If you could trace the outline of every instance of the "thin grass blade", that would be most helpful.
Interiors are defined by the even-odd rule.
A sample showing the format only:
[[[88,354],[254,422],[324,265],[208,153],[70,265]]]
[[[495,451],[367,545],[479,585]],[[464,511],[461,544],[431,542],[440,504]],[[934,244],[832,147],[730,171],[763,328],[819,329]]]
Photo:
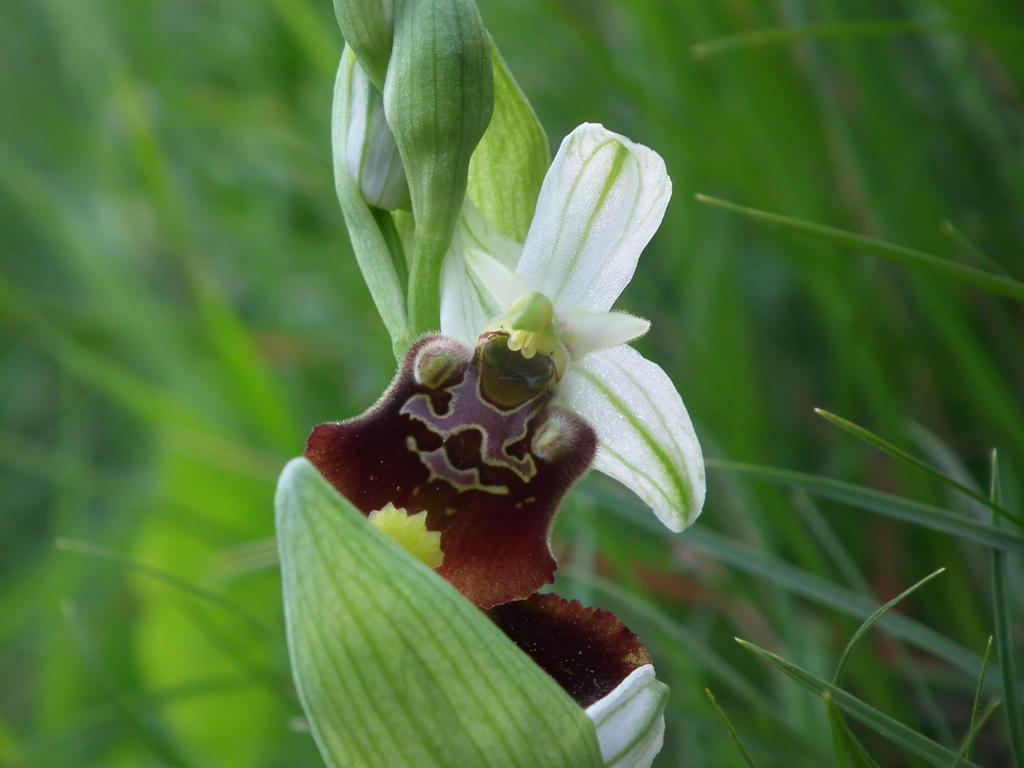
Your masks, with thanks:
[[[989,508],[999,516],[1024,528],[1024,520],[1005,509],[988,496],[961,482],[876,434],[844,418],[820,408],[815,408],[813,412],[835,426],[902,462],[924,472],[932,477],[966,495]]]
[[[705,688],[705,692],[712,706],[722,721],[731,738],[741,755],[745,764],[750,768],[756,768],[756,764],[745,747],[729,718],[721,706],[720,706],[710,688]]]
[[[1024,283],[1001,275],[995,275],[966,265],[940,258],[928,253],[831,227],[739,205],[713,197],[697,194],[697,201],[732,212],[762,223],[783,228],[797,233],[813,235],[836,245],[873,254],[979,288],[992,294],[1006,297],[1018,301],[1024,301]]]
[[[270,631],[271,627],[261,619],[233,602],[214,592],[175,575],[138,561],[102,546],[71,538],[58,537],[55,541],[55,547],[60,550],[111,562],[157,580],[189,596],[213,605],[243,621],[259,631]]]
[[[987,642],[985,651],[982,658],[982,668],[977,683],[972,707],[972,711],[968,731],[968,736],[966,737],[962,748],[965,750],[964,755],[969,760],[971,755],[973,740],[969,735],[975,731],[981,704],[989,662],[993,645],[993,637],[990,635]]]
[[[749,642],[736,638],[738,644],[772,664],[804,687],[820,696],[830,695],[833,703],[842,711],[931,765],[947,767],[957,758],[955,753],[878,710],[856,697],[775,654]],[[971,768],[979,768],[973,763],[965,760],[962,764]]]
[[[873,512],[1008,552],[1024,552],[1024,535],[1012,530],[995,529],[991,524],[973,520],[938,507],[826,477],[778,468],[713,459],[706,459],[706,466],[712,469],[744,474],[762,481],[789,488],[798,488],[813,496],[834,500],[859,509]]]
[[[693,59],[698,60],[739,50],[811,40],[861,40],[884,39],[898,36],[940,34],[969,34],[980,37],[992,35],[1023,34],[1024,30],[1008,28],[1004,25],[979,25],[956,20],[941,19],[913,21],[877,19],[872,20],[784,26],[758,29],[724,36],[691,46],[690,52]]]
[[[946,570],[944,566],[926,576],[904,591],[875,610],[860,626],[852,635],[839,660],[833,678],[833,685],[840,686],[851,654],[861,638],[867,633],[874,624],[878,621],[893,607]]]
[[[823,697],[826,713],[830,724],[835,751],[837,765],[845,768],[851,765],[855,768],[879,768],[879,766],[852,732],[833,703],[831,695],[827,694]]]
[[[955,762],[953,763],[952,768],[958,768],[963,765],[965,760],[969,760],[971,752],[977,736],[980,731],[994,712],[1002,702],[998,699],[993,699],[986,706],[984,710],[976,720],[972,714],[972,722],[970,727],[960,748],[957,753]]]

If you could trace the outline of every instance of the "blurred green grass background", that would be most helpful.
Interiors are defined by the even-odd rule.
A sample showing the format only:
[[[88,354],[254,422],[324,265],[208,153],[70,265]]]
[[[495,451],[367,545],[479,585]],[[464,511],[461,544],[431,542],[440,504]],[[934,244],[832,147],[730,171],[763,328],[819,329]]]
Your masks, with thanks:
[[[1024,454],[1024,314],[1019,303],[940,277],[695,202],[696,192],[920,249],[946,259],[1024,279],[1024,6],[1008,0],[868,1],[479,0],[484,19],[555,143],[578,122],[598,121],[660,151],[674,180],[675,198],[620,306],[653,319],[653,332],[638,345],[674,376],[713,464],[704,516],[678,538],[650,526],[637,505],[608,483],[588,479],[560,516],[555,539],[563,558],[559,592],[614,609],[647,641],[672,692],[662,766],[742,765],[740,755],[703,693],[711,686],[759,766],[829,765],[835,760],[821,702],[732,642],[741,635],[828,679],[847,639],[871,608],[942,565],[949,570],[896,609],[911,629],[874,629],[852,658],[845,685],[872,705],[955,750],[969,725],[977,662],[993,629],[987,547],[766,483],[726,462],[784,467],[841,479],[979,518],[978,506],[817,419],[815,405],[842,414],[984,489],[991,446],[1000,448],[1005,506],[1020,511]],[[272,540],[272,492],[282,462],[300,453],[311,425],[356,414],[373,401],[393,374],[390,347],[350,253],[331,178],[328,126],[333,77],[342,44],[329,1],[18,0],[5,5],[0,33],[0,410],[0,766],[314,766],[320,764],[290,688]],[[981,765],[1010,765],[1004,719],[999,712],[983,729],[973,758]],[[852,726],[882,766],[925,764],[859,726]],[[959,668],[922,639],[923,626],[970,658]],[[1024,597],[1019,559],[1010,559],[1010,605],[1019,617]],[[58,536],[102,545],[118,557],[54,547]],[[779,27],[782,35],[700,46],[733,35]]]

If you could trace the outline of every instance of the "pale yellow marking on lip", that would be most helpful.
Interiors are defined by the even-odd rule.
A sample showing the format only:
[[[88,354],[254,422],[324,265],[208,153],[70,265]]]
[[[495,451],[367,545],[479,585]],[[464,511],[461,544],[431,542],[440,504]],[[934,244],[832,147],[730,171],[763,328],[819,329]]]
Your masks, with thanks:
[[[409,515],[404,508],[397,508],[390,502],[380,509],[372,511],[368,517],[370,523],[376,528],[394,541],[416,559],[434,570],[443,564],[443,553],[440,545],[441,533],[426,529],[427,511]]]

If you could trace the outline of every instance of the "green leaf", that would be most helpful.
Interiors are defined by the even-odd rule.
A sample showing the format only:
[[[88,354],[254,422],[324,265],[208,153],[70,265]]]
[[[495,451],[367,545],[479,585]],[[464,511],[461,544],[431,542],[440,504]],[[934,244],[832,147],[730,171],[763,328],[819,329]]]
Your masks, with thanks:
[[[946,260],[924,252],[838,229],[777,214],[746,207],[708,196],[697,194],[697,201],[723,209],[769,225],[776,226],[796,232],[815,236],[839,246],[871,253],[914,267],[947,277],[980,288],[993,294],[1003,296],[1019,301],[1024,301],[1024,283],[1004,276],[991,274],[957,262]]]
[[[858,628],[851,637],[842,653],[833,677],[833,684],[837,686],[841,684],[847,663],[853,650],[859,641],[870,629],[876,623],[893,607],[921,587],[945,571],[944,566],[926,576],[904,591],[875,610]]]
[[[290,656],[299,696],[324,759],[330,767],[377,766],[426,768],[468,765],[486,767],[601,766],[594,726],[580,707],[485,616],[450,585],[379,532],[304,459],[295,459],[284,469],[276,495],[277,522]]]
[[[490,123],[470,161],[467,193],[482,215],[502,234],[519,243],[524,242],[531,222],[542,182],[551,160],[548,138],[530,104],[492,41],[490,48],[494,82],[494,112]]]
[[[1008,511],[987,496],[980,493],[968,485],[946,474],[930,464],[900,448],[894,444],[859,425],[820,408],[814,408],[815,413],[832,424],[894,458],[925,473],[962,493],[990,509],[1002,518],[1009,520],[1019,526],[1024,526],[1024,521],[1018,516]]]
[[[992,595],[995,630],[994,634],[997,656],[1002,675],[1005,701],[1005,713],[1014,765],[1018,768],[1024,767],[1024,728],[1021,721],[1021,705],[1018,679],[1016,674],[1015,643],[1013,636],[1013,621],[1010,615],[1011,610],[1010,597],[1007,588],[1007,566],[1005,553],[993,548],[991,569],[992,577]],[[998,455],[993,450],[991,461],[990,499],[995,503],[1001,501]],[[993,525],[998,528],[999,522],[993,513]]]
[[[705,465],[709,468],[743,474],[773,484],[802,490],[810,495],[834,500],[856,508],[873,512],[1009,552],[1024,552],[1024,536],[1015,531],[997,529],[991,525],[949,512],[941,508],[830,478],[778,468],[706,458]]]
[[[409,186],[416,231],[409,278],[409,315],[415,336],[439,327],[440,271],[464,200],[471,157],[490,120],[494,103],[492,65],[486,32],[473,0],[396,0],[394,39],[384,90],[385,112],[401,155]]]
[[[844,712],[910,752],[920,757],[931,765],[948,767],[957,757],[953,752],[878,710],[854,696],[773,653],[737,637],[737,643],[769,662],[806,688],[821,696],[828,695],[835,706]],[[978,768],[974,763],[964,760],[963,765]]]
[[[391,338],[396,359],[401,357],[412,339],[406,315],[405,298],[400,279],[391,251],[374,215],[349,172],[346,156],[346,146],[350,87],[357,61],[351,51],[347,49],[342,55],[335,86],[332,116],[332,148],[336,190],[349,233],[354,254],[377,310]]]

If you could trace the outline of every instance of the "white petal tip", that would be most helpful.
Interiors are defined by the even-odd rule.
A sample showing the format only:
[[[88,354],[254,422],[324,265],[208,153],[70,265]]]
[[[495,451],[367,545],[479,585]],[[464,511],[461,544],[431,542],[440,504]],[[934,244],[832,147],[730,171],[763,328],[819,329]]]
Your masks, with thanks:
[[[586,713],[594,723],[603,759],[608,768],[648,768],[662,748],[664,735],[664,709],[669,693],[668,687],[656,679],[653,665],[644,665],[634,670],[607,696],[587,708]]]

